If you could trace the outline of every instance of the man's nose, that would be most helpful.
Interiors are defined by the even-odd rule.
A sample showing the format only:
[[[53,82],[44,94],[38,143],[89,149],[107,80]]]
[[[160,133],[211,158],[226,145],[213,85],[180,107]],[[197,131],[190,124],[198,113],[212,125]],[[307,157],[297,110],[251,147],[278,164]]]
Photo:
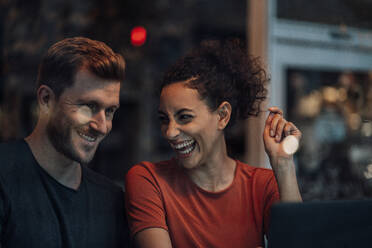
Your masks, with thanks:
[[[104,110],[103,110],[94,114],[90,122],[90,127],[96,131],[104,135],[106,135],[109,131],[108,122],[106,118],[106,115]]]

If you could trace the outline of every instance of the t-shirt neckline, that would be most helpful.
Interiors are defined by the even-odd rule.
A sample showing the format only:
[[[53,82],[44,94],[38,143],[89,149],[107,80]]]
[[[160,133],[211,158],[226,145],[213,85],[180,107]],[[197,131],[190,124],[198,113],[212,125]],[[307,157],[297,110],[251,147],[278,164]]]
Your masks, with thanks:
[[[231,189],[232,188],[233,188],[236,183],[237,180],[238,170],[240,170],[239,161],[235,159],[232,160],[234,160],[236,165],[235,168],[234,173],[234,177],[231,183],[225,188],[219,191],[213,192],[214,191],[209,191],[204,189],[199,186],[194,182],[191,179],[186,173],[186,177],[188,181],[189,181],[193,188],[194,188],[198,191],[204,194],[215,196],[221,195],[225,193]],[[181,173],[185,173],[182,169],[180,172]],[[175,161],[173,162],[177,163],[175,158]]]
[[[84,179],[85,171],[84,166],[80,165],[81,169],[81,181],[79,187],[76,189],[71,188],[66,186],[59,182],[46,171],[37,161],[32,152],[31,148],[30,148],[28,143],[23,139],[23,142],[26,147],[36,169],[46,177],[50,181],[58,187],[59,187],[67,191],[69,191],[75,193],[79,193],[82,189],[82,187]]]

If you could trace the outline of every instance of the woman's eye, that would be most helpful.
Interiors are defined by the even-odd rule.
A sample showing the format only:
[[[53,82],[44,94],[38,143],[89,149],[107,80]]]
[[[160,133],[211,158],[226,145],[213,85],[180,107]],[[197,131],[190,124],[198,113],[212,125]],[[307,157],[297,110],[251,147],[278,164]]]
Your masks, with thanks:
[[[188,115],[182,115],[179,117],[181,121],[191,121],[193,117],[194,116]]]

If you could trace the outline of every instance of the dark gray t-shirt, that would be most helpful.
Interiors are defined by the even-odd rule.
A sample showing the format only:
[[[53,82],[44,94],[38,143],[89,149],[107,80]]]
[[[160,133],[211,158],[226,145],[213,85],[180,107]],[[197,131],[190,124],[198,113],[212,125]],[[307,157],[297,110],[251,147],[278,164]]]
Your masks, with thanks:
[[[0,243],[3,248],[24,247],[31,248],[36,247],[40,248],[47,247],[80,248],[127,247],[128,231],[125,217],[124,198],[121,188],[115,185],[111,181],[87,168],[82,165],[82,181],[78,190],[67,188],[58,182],[39,166],[26,142],[24,140],[0,145]]]

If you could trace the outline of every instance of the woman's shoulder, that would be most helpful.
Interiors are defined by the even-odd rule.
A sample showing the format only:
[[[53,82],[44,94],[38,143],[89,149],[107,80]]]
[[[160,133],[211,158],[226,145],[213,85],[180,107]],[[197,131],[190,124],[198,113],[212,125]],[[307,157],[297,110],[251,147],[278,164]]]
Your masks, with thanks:
[[[242,174],[246,175],[247,177],[254,178],[269,178],[267,179],[274,177],[274,175],[272,169],[263,167],[253,166],[238,160],[235,161],[237,161],[237,165]]]
[[[238,161],[239,170],[239,182],[245,185],[249,185],[249,189],[250,188],[255,191],[260,192],[259,194],[266,192],[266,191],[273,192],[277,191],[277,185],[275,176],[272,169],[260,167],[252,166],[242,162]]]
[[[174,159],[165,161],[155,162],[143,161],[139,163],[134,165],[128,172],[125,177],[125,181],[126,189],[132,191],[136,188],[142,190],[147,187],[153,189],[157,192],[166,191],[172,191],[177,183],[177,179],[185,177],[179,171],[176,163]]]
[[[149,176],[156,177],[160,175],[168,174],[175,170],[177,166],[173,158],[172,160],[168,160],[157,162],[143,161],[132,166],[128,172],[126,177],[141,176],[145,176],[145,177]]]

